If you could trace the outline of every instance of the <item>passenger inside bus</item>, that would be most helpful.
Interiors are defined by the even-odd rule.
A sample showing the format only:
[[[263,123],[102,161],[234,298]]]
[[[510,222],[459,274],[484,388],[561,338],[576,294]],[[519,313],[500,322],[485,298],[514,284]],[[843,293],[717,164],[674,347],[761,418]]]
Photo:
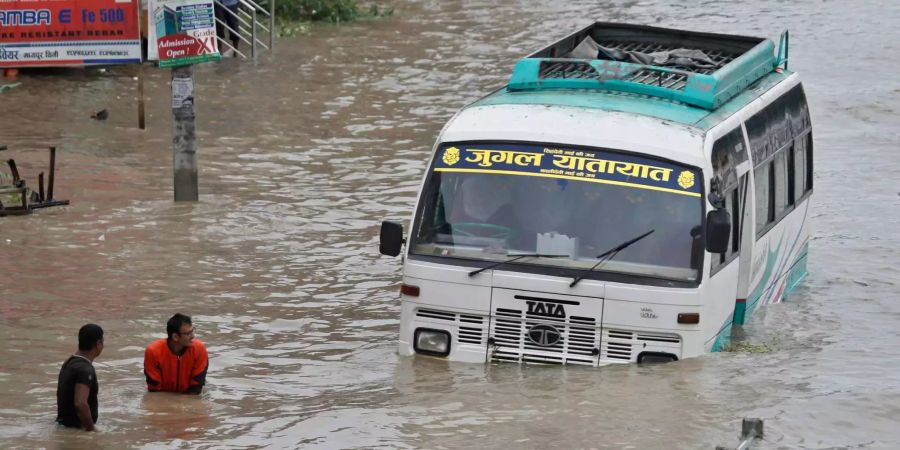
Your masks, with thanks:
[[[466,236],[506,238],[512,234],[513,226],[511,222],[511,205],[512,199],[509,183],[504,182],[503,176],[474,174],[465,176],[459,185],[456,193],[452,196],[454,200],[448,212],[447,221],[455,237]]]

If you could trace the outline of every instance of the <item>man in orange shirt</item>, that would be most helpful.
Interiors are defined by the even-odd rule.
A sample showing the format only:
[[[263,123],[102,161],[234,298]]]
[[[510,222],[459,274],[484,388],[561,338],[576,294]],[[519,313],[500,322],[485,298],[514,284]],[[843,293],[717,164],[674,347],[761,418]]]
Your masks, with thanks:
[[[208,357],[206,348],[200,340],[194,338],[194,328],[189,316],[177,313],[167,321],[167,338],[158,340],[149,345],[145,351],[144,368],[148,391],[160,391],[196,394],[200,394],[204,385],[208,367]]]

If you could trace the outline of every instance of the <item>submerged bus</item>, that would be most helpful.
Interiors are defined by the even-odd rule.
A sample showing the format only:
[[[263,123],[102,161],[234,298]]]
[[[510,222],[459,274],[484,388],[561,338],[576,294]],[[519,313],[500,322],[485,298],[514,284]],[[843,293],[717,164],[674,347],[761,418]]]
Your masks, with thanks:
[[[463,108],[445,125],[438,138],[420,190],[408,238],[399,223],[382,222],[380,252],[394,257],[403,252],[399,354],[424,355],[465,362],[501,361],[592,365],[673,361],[719,350],[730,341],[731,331],[760,306],[781,301],[806,275],[814,145],[806,99],[798,75],[788,70],[788,34],[781,34],[778,47],[769,39],[596,22],[517,62],[507,85]]]

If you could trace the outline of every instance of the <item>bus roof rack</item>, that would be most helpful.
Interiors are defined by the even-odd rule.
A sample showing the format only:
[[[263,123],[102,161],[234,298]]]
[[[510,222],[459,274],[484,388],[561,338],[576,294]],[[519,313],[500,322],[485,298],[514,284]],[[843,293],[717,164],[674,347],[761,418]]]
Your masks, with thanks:
[[[628,24],[596,22],[517,62],[507,86],[510,92],[570,89],[604,90],[639,94],[672,100],[710,110],[717,108],[778,66],[773,41],[763,38],[696,32]]]

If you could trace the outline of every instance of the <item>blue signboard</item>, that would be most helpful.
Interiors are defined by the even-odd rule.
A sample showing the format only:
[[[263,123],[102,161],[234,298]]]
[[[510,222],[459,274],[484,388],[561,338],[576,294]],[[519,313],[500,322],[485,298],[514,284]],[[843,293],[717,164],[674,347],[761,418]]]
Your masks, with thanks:
[[[562,147],[546,147],[512,144],[477,144],[445,144],[439,149],[434,168],[434,172],[483,173],[545,177],[616,185],[700,197],[702,192],[699,174],[696,170],[654,159],[605,151],[575,149]]]

